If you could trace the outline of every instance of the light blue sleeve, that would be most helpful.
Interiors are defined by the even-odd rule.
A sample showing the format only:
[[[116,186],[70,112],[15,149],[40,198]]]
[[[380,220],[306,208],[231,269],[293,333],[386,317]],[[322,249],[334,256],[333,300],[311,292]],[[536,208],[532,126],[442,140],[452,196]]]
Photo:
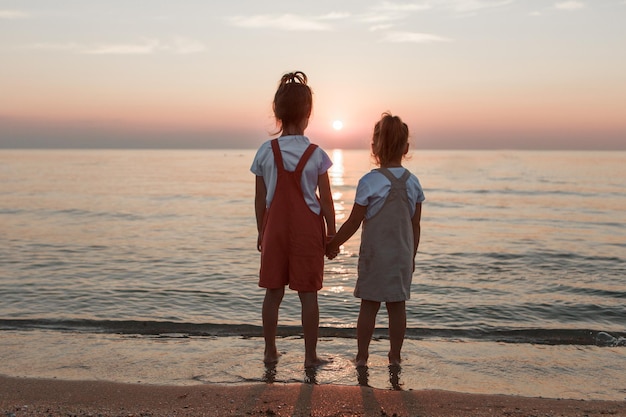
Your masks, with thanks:
[[[425,196],[421,184],[416,176],[414,176],[417,186],[417,191],[416,202],[419,203],[425,201]]]
[[[364,206],[369,206],[369,200],[371,193],[371,188],[368,183],[362,177],[358,183],[355,198],[355,203]]]
[[[323,174],[327,172],[328,170],[333,164],[332,160],[330,158],[324,150],[318,147],[319,148],[317,148],[320,153],[320,162],[318,166],[318,176]]]
[[[250,170],[252,173],[258,176],[264,176],[263,167],[263,161],[265,160],[268,149],[267,145],[263,144],[258,150],[252,163]]]

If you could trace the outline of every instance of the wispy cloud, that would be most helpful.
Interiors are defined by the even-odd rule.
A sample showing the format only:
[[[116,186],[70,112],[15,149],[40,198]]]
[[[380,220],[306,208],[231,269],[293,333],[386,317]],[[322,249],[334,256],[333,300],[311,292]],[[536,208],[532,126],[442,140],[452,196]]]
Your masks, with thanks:
[[[136,43],[106,44],[98,45],[87,48],[83,51],[85,53],[99,55],[145,55],[152,54],[162,48],[162,45],[160,41],[156,39],[146,39]]]
[[[180,36],[164,41],[157,39],[144,39],[139,42],[123,44],[108,44],[95,46],[84,51],[86,53],[104,55],[143,55],[159,53],[160,52],[178,54],[190,54],[202,52],[207,49],[204,44],[196,40]]]
[[[396,3],[385,1],[377,5],[372,7],[373,10],[384,12],[413,12],[418,11],[427,10],[432,8],[430,4],[426,3],[419,4],[413,3]]]
[[[553,6],[557,9],[562,10],[579,10],[585,8],[585,4],[583,2],[579,1],[565,1],[557,3]]]
[[[235,26],[247,28],[265,28],[289,31],[326,31],[331,30],[331,26],[324,21],[331,19],[337,19],[339,15],[332,14],[320,17],[309,17],[290,14],[274,15],[266,15],[242,16],[237,16],[227,19]]]
[[[481,10],[500,7],[513,3],[516,0],[442,0],[440,3],[442,7],[450,9],[455,12],[462,13],[467,13],[476,12]]]
[[[60,43],[42,42],[28,45],[23,47],[25,49],[46,50],[53,51],[79,52],[82,48],[78,43],[72,42]]]
[[[34,49],[71,52],[83,54],[102,55],[149,55],[159,53],[188,54],[197,53],[207,50],[205,45],[198,41],[180,36],[178,36],[166,41],[146,38],[137,42],[129,43],[113,43],[107,44],[85,45],[74,42],[62,43],[41,43],[30,45],[29,48]]]
[[[382,40],[383,42],[400,43],[426,43],[445,42],[449,42],[453,40],[447,38],[437,35],[427,33],[409,32],[390,32],[385,35]]]
[[[393,24],[380,24],[372,26],[371,26],[369,30],[372,31],[378,31],[390,29],[393,27]]]
[[[28,18],[29,14],[25,12],[16,10],[0,10],[0,19],[19,19]]]
[[[370,31],[384,30],[393,27],[394,23],[406,19],[413,13],[431,9],[430,5],[426,3],[396,3],[385,1],[373,6],[365,13],[359,16],[358,20],[364,23],[374,25],[370,27]]]
[[[346,19],[351,17],[351,14],[346,12],[330,12],[330,13],[323,15],[318,18],[321,20],[339,20]]]

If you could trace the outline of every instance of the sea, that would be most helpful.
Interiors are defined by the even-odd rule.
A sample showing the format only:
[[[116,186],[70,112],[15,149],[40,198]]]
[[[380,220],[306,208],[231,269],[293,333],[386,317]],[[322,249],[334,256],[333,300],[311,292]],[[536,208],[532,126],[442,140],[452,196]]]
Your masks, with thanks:
[[[353,296],[359,247],[359,232],[345,244],[336,259],[325,262],[324,288],[319,292],[320,330],[318,354],[330,362],[314,370],[304,369],[298,293],[287,290],[280,310],[278,347],[282,355],[277,367],[264,366],[260,311],[265,291],[258,287],[259,258],[254,210],[254,176],[249,169],[256,150],[0,150],[0,374],[9,376],[184,385],[202,384],[299,383],[367,385],[383,389],[430,389],[557,398],[626,400],[626,152],[481,150],[472,151],[414,150],[403,164],[420,179],[426,198],[422,211],[422,232],[407,312],[407,331],[401,368],[388,367],[387,313],[381,306],[367,370],[356,369],[353,363],[359,300]],[[376,166],[367,150],[326,150],[334,163],[329,172],[338,225],[348,218],[359,178]]]

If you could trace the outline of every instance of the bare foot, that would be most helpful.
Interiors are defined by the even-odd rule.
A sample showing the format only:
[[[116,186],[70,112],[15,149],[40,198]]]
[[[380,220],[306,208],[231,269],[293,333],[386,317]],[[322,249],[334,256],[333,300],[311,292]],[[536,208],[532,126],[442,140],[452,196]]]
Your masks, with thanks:
[[[304,367],[307,368],[314,368],[322,366],[331,362],[331,360],[322,359],[318,357],[317,357],[312,360],[305,360]]]
[[[264,363],[267,365],[276,364],[280,355],[276,349],[266,349],[264,355]]]

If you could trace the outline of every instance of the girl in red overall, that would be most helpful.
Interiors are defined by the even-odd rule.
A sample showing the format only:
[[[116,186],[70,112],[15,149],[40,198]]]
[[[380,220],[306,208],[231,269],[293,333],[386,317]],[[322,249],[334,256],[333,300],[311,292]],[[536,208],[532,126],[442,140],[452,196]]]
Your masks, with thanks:
[[[335,234],[335,215],[327,169],[333,164],[327,154],[304,135],[312,109],[312,93],[307,84],[307,77],[302,71],[283,75],[274,99],[273,108],[281,137],[265,142],[258,150],[251,168],[256,177],[255,209],[258,233],[257,247],[261,254],[259,286],[267,289],[262,309],[263,330],[265,342],[264,363],[269,364],[276,363],[279,356],[275,341],[277,330],[279,309],[287,284],[291,290],[298,291],[302,309],[301,315],[305,344],[305,367],[314,367],[324,363],[316,354],[319,322],[319,313],[317,293],[322,287],[326,236]]]

